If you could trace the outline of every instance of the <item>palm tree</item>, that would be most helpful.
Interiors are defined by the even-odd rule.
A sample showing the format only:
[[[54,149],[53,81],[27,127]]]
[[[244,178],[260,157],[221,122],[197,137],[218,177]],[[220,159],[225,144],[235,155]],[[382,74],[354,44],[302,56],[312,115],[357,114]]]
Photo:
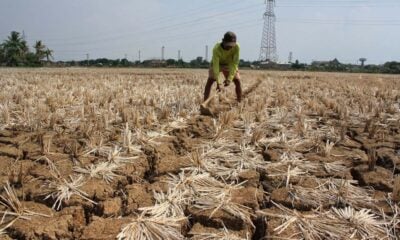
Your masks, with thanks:
[[[46,57],[46,47],[42,42],[40,39],[38,42],[37,40],[34,46],[35,52],[36,57],[39,62]]]
[[[53,55],[51,54],[53,54],[53,50],[50,50],[48,47],[44,52],[44,53],[46,57],[48,63],[50,60],[51,59],[53,59]]]
[[[21,34],[15,31],[12,31],[10,35],[7,39],[2,45],[5,61],[8,66],[17,66],[23,64],[26,58],[26,54],[30,51],[26,42],[20,35]]]

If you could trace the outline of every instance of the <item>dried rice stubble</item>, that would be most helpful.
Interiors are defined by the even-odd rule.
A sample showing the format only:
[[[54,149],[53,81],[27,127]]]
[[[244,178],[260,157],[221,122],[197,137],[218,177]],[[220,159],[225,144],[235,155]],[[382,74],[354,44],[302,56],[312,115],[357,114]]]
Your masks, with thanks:
[[[0,235],[5,233],[6,229],[10,227],[19,219],[30,221],[31,217],[37,216],[48,217],[52,216],[35,212],[30,210],[23,206],[23,205],[18,198],[16,192],[11,186],[9,182],[7,181],[4,187],[5,195],[0,195],[0,204],[7,210],[3,211],[0,211],[3,215],[0,222]]]
[[[76,195],[82,198],[91,203],[96,205],[97,203],[88,197],[88,195],[79,188],[84,185],[85,179],[82,175],[74,176],[70,176],[68,180],[57,176],[53,174],[54,178],[54,181],[48,180],[46,181],[43,186],[47,192],[43,193],[46,195],[45,200],[51,198],[55,200],[54,204],[53,204],[52,208],[57,210],[61,209],[63,203],[71,198],[72,195]]]
[[[173,218],[161,218],[145,216],[146,215],[142,214],[132,219],[132,222],[124,226],[123,227],[117,237],[118,240],[147,240],[151,239],[158,240],[168,239],[173,240],[184,240],[185,238],[181,233],[180,229],[181,225],[181,222],[187,222],[187,217]]]
[[[356,210],[352,207],[348,207],[341,209],[332,207],[329,211],[324,212],[316,211],[311,214],[304,214],[295,210],[289,209],[279,204],[273,203],[275,207],[281,211],[281,214],[275,214],[266,212],[261,210],[256,212],[267,217],[278,218],[282,220],[282,224],[273,230],[279,235],[290,226],[294,224],[298,229],[298,233],[301,237],[311,239],[331,239],[335,240],[348,239],[396,239],[394,235],[389,234],[390,223],[386,221],[380,216],[375,214],[369,209],[364,209]]]
[[[209,217],[212,218],[217,211],[221,210],[233,216],[238,218],[255,229],[255,227],[251,219],[251,218],[255,216],[252,209],[248,207],[233,201],[231,195],[231,190],[227,189],[228,190],[224,190],[217,195],[212,196],[207,194],[195,198],[193,206],[197,209],[203,211],[210,210],[212,211]]]
[[[192,236],[191,240],[249,240],[251,239],[249,234],[247,232],[247,234],[246,238],[241,237],[231,231],[228,230],[224,224],[223,228],[218,231],[214,232],[200,232],[192,231],[188,234],[192,235]]]
[[[325,180],[315,179],[320,185],[316,188],[309,188],[298,186],[291,186],[289,192],[291,197],[296,200],[315,208],[321,207],[340,206],[351,206],[357,209],[365,208],[365,207],[377,209],[376,202],[377,202],[373,197],[374,192],[370,189],[361,188],[356,186],[357,181],[353,180],[332,179]]]

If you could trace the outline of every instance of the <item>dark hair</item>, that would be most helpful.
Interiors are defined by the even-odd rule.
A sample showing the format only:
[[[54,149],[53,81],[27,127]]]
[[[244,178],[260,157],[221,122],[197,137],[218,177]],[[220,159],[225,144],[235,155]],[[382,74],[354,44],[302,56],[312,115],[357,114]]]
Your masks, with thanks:
[[[226,32],[224,35],[223,42],[236,42],[237,36],[236,38],[236,34],[230,31]]]

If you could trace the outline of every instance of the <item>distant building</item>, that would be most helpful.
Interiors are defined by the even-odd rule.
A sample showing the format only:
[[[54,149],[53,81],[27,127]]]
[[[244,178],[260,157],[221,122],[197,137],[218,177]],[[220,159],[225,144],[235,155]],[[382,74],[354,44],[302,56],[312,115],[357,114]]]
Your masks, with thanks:
[[[147,60],[143,61],[143,65],[147,67],[165,67],[167,65],[165,60],[155,59],[150,59],[152,60]]]
[[[311,65],[315,67],[325,67],[330,65],[331,63],[331,61],[312,61]]]
[[[289,70],[291,68],[291,64],[282,64],[270,61],[264,61],[259,64],[259,68],[263,69],[267,69],[284,70]]]

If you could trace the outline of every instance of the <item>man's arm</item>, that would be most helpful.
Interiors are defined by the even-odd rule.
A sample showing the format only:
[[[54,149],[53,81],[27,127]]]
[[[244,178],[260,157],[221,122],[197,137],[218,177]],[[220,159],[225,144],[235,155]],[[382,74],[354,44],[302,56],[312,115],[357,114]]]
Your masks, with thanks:
[[[220,73],[220,62],[219,64],[220,59],[219,54],[217,48],[214,48],[213,51],[212,64],[212,68],[214,77],[217,82],[217,84],[221,84],[220,81],[219,75]]]
[[[240,46],[237,44],[235,48],[234,57],[233,55],[233,60],[229,65],[229,71],[228,80],[231,81],[232,81],[235,75],[238,70],[239,65],[240,53]]]

